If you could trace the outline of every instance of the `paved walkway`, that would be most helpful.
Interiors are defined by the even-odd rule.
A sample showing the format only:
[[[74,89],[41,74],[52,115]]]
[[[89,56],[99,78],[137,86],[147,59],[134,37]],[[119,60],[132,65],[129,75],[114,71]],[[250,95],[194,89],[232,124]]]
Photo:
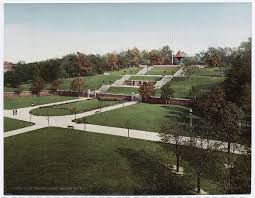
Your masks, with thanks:
[[[74,115],[58,116],[30,116],[29,111],[40,106],[49,106],[61,103],[61,104],[65,103],[65,102],[52,103],[54,104],[41,105],[33,107],[22,108],[18,110],[18,115],[12,115],[12,110],[4,110],[4,116],[11,118],[30,122],[30,118],[35,125],[28,127],[7,132],[3,133],[5,138],[17,135],[31,131],[49,126],[51,127],[55,127],[68,128],[66,127],[71,126],[75,129],[83,131],[93,132],[112,135],[127,137],[146,140],[153,141],[161,141],[159,133],[147,131],[130,129],[130,130],[123,128],[96,125],[92,124],[78,124],[71,121],[76,118],[80,118],[88,116],[95,114],[104,112],[136,104],[136,102],[127,102],[123,104],[119,104],[107,107],[86,112]],[[197,143],[196,147],[207,149],[208,144],[212,146],[214,151],[215,150],[226,152],[227,150],[227,143],[219,141],[202,139],[203,138],[195,138]],[[249,149],[242,145],[238,144],[232,144],[232,152],[238,154],[246,154]],[[190,137],[181,136],[180,139],[180,145],[189,145]],[[171,144],[175,144],[175,140],[173,136],[169,143]],[[73,101],[77,101],[89,99],[87,98],[82,99],[72,100]],[[66,104],[71,102],[66,100]]]
[[[152,66],[148,67],[147,64],[143,69],[138,72],[137,75],[144,75],[149,71],[154,68]]]

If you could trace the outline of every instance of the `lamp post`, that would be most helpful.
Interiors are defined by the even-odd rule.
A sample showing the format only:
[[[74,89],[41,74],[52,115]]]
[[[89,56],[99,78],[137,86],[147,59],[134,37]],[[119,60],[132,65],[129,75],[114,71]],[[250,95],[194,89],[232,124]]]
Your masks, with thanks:
[[[241,134],[242,125],[241,121],[238,122],[239,128],[239,133]]]
[[[193,110],[191,108],[189,111],[190,115],[189,113],[190,119],[190,127],[192,127],[192,114]]]
[[[32,125],[31,118],[32,120],[32,114],[30,114],[30,125]]]

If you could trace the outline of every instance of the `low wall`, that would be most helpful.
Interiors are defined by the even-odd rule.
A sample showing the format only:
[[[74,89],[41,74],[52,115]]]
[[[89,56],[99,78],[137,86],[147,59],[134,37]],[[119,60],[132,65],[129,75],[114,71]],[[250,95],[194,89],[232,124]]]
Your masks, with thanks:
[[[102,100],[116,100],[121,101],[123,100],[130,101],[132,100],[132,96],[130,95],[115,94],[105,93],[97,93],[96,96],[97,99]]]
[[[10,97],[25,96],[32,96],[32,95],[31,91],[25,91],[21,92],[20,94],[18,94],[15,92],[4,92],[4,97]],[[51,91],[49,90],[42,90],[44,91],[40,92],[40,96],[48,96],[52,95]]]
[[[63,90],[57,90],[57,95],[62,96],[66,96],[81,97],[87,97],[87,93],[83,91],[81,92],[77,91]]]
[[[151,97],[148,99],[148,103],[153,104],[165,104],[180,105],[188,106],[192,104],[192,101],[189,99],[183,99],[179,98],[181,99],[177,98],[170,99],[166,100],[168,99],[164,99],[157,97]]]

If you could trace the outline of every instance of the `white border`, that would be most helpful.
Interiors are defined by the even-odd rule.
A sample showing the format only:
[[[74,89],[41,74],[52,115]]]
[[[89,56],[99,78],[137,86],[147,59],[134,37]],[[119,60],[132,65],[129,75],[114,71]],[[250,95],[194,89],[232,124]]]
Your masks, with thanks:
[[[4,54],[3,50],[4,42],[4,3],[218,3],[222,2],[229,3],[252,2],[252,11],[253,9],[252,16],[253,20],[252,21],[252,38],[254,36],[254,29],[255,25],[254,16],[255,4],[250,0],[190,0],[158,0],[160,1],[152,0],[72,0],[74,1],[68,0],[4,0],[2,1],[0,0],[0,63],[2,67],[0,67],[0,89],[3,94],[3,60]],[[177,196],[141,196],[144,197],[176,197],[180,198],[185,197],[208,197],[206,198],[213,197],[229,197],[234,198],[238,197],[243,198],[255,198],[255,169],[254,171],[255,165],[254,152],[252,152],[252,170],[251,174],[252,178],[251,183],[251,195],[199,195],[195,196],[193,195],[181,196],[175,195]],[[0,196],[5,197],[27,197],[25,196],[9,196],[3,195],[3,115],[3,111],[1,110],[0,124],[2,128],[0,133],[0,137],[2,141],[0,141],[0,147],[2,151],[2,156],[0,153],[0,160],[2,163],[0,163]],[[253,124],[252,125],[252,149],[254,148],[255,136],[255,128]],[[255,79],[252,77],[252,101],[253,101],[255,95],[255,91],[253,88],[255,85]],[[252,102],[252,121],[251,123],[255,123],[254,110],[253,106],[255,102]],[[252,68],[254,68],[254,52],[252,49]],[[65,197],[63,196],[28,196],[31,197]],[[0,106],[3,110],[3,95],[0,100]],[[255,76],[255,70],[252,69],[252,76]],[[64,196],[67,197],[86,197],[84,196]],[[253,38],[252,41],[252,46],[255,46],[255,42]],[[103,197],[101,196],[88,196],[91,197]],[[113,196],[103,196],[106,197],[115,197]],[[138,196],[128,196],[131,197],[140,197]],[[116,196],[119,197],[125,197],[123,196]]]

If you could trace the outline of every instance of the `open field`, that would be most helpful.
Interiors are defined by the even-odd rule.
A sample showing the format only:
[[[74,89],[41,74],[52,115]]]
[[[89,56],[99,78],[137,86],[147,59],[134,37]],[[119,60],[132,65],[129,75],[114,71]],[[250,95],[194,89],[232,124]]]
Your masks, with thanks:
[[[193,72],[192,76],[205,76],[218,77],[222,77],[222,69],[217,67],[210,67],[206,68],[194,68],[194,74]],[[223,75],[224,77],[224,72]]]
[[[172,75],[179,69],[176,67],[157,67],[159,68],[154,68],[146,73],[146,75],[164,75],[162,74],[168,75]]]
[[[171,82],[172,82],[172,86],[175,91],[174,96],[176,98],[189,98],[189,91],[192,87],[193,86],[197,88],[205,89],[217,86],[224,81],[224,78],[218,77],[210,78],[212,77],[190,77],[190,81],[188,78],[184,77],[176,77],[178,78],[173,78]]]
[[[18,120],[6,117],[4,117],[4,132],[5,132],[17,129],[26,127],[30,126],[30,123],[28,122]]]
[[[105,72],[110,74],[113,75],[123,75],[127,74],[130,75],[134,75],[139,72],[142,68],[137,67],[133,66],[134,67],[126,68],[114,71],[111,71]]]
[[[28,133],[12,137],[5,139],[4,146],[4,154],[5,158],[4,165],[5,194],[88,194],[95,195],[106,194],[110,195],[157,194],[194,194],[194,189],[196,182],[196,177],[194,173],[195,167],[190,163],[188,157],[181,158],[181,165],[184,169],[185,174],[182,176],[175,175],[169,167],[175,164],[174,146],[161,144],[142,140],[130,139],[114,136],[90,133],[70,129],[50,128],[44,128]],[[201,177],[201,184],[203,189],[210,194],[218,194],[223,193],[223,189],[222,174],[224,170],[223,160],[214,160],[224,157],[219,153],[214,153],[218,156],[211,156],[209,163],[209,168],[202,172]],[[31,190],[24,188],[27,187],[44,187],[44,190]],[[181,151],[185,152],[190,149],[184,146]],[[79,188],[68,188],[70,185]],[[199,149],[195,152],[199,155]],[[56,187],[55,190],[49,187]],[[20,187],[15,189],[16,185]]]
[[[52,106],[50,107],[46,107],[34,109],[30,112],[31,114],[41,116],[47,116],[47,115],[51,116],[55,116],[70,115],[76,113],[80,113],[96,109],[102,107],[104,107],[114,105],[120,103],[119,101],[100,101],[96,99],[91,99],[93,100],[84,100],[82,101],[65,104]]]
[[[182,115],[186,115],[186,123],[190,122],[189,121],[189,108],[182,106],[152,104],[141,103],[134,105],[130,106],[119,109],[109,111],[87,117],[87,123],[95,124],[100,125],[117,127],[134,129],[143,130],[147,131],[160,132],[160,128],[163,122],[174,117]],[[189,131],[182,135],[190,135]],[[193,119],[195,125],[195,115]]]
[[[32,106],[32,104],[37,105],[46,104],[50,103],[57,102],[74,99],[74,97],[56,96],[23,96],[19,97],[4,97],[4,109],[14,109],[26,107]]]
[[[162,77],[153,76],[149,76],[143,75],[145,76],[130,76],[132,77],[128,79],[131,80],[136,80],[151,81],[157,81],[161,80]]]

